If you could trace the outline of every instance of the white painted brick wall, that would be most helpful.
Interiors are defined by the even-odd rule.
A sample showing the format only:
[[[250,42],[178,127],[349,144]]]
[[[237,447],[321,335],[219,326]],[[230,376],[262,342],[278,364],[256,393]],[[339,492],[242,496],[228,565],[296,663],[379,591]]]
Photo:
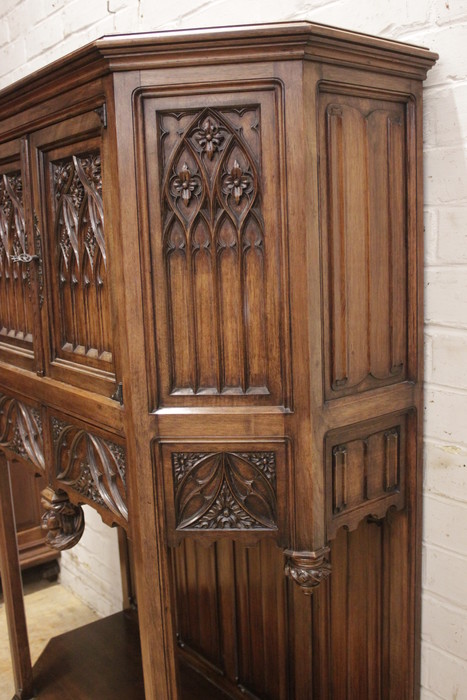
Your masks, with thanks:
[[[256,0],[186,0],[182,3],[164,3],[153,0],[0,0],[0,87],[5,85],[105,33],[300,19],[307,19],[424,45],[440,53],[440,61],[429,74],[425,94],[426,306],[426,403],[424,558],[422,700],[467,700],[467,525],[467,84],[467,0]],[[85,596],[102,615],[118,608],[121,598],[116,533],[102,525],[98,517],[89,510],[87,533],[78,547],[63,556],[63,581]]]

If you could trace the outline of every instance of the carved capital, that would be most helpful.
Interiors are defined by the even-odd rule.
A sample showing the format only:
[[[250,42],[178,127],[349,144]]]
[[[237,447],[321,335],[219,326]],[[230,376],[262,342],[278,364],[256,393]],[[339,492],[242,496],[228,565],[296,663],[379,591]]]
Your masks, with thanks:
[[[327,558],[329,551],[329,547],[323,547],[314,552],[285,550],[284,554],[286,558],[285,570],[285,574],[298,584],[306,595],[311,595],[316,587],[331,574],[331,566]]]
[[[46,541],[49,546],[60,551],[71,548],[78,543],[84,531],[84,514],[82,508],[71,503],[66,493],[62,491],[54,491],[51,487],[46,487],[41,494],[41,502],[45,511],[42,517],[42,528],[48,531],[46,537]]]

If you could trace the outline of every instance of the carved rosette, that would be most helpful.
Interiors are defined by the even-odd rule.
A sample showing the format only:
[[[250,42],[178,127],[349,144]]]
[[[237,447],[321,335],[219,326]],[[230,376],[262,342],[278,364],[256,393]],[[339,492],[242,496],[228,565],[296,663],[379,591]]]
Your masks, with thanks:
[[[286,558],[285,570],[285,574],[301,587],[302,591],[307,595],[311,595],[313,591],[322,581],[327,579],[331,573],[331,566],[328,560],[329,547],[324,547],[314,552],[286,550],[284,554]]]
[[[172,453],[172,462],[174,482],[176,524],[177,530],[238,530],[277,529],[276,504],[276,457],[274,452],[248,453],[220,452],[216,453]]]
[[[96,505],[109,511],[125,521],[129,520],[126,502],[126,457],[124,447],[52,416],[52,425],[55,453],[55,475],[57,480]]]
[[[42,471],[45,470],[41,415],[39,410],[11,397],[0,395],[0,446],[7,448],[29,462]]]
[[[54,491],[51,487],[46,487],[41,494],[41,503],[44,509],[44,513],[42,517],[42,528],[47,530],[46,541],[49,546],[60,551],[68,549],[77,544],[83,534],[85,524],[83,511],[81,507],[73,504],[69,501],[67,494],[62,491]]]

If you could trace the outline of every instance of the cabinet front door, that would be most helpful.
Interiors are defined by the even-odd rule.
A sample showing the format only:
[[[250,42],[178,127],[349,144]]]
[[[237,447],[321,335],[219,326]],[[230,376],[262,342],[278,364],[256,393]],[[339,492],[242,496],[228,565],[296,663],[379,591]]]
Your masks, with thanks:
[[[31,209],[28,146],[26,139],[17,139],[0,146],[0,360],[25,369],[40,371],[40,333],[34,320],[38,314],[41,278],[41,248],[38,228]]]
[[[92,111],[37,132],[31,140],[34,151],[34,178],[37,190],[36,197],[44,233],[47,291],[47,332],[44,338],[47,372],[52,377],[104,395],[111,395],[115,390],[114,349],[110,307],[108,242],[104,219],[103,184],[105,177],[102,153],[102,125],[96,112]]]

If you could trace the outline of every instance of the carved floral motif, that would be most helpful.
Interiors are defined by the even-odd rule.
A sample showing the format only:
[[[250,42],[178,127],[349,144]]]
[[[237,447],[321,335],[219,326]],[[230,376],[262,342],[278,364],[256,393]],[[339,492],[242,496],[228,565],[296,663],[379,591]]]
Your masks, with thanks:
[[[128,511],[126,503],[126,461],[125,452],[123,447],[63,421],[52,416],[52,424],[55,453],[55,467],[57,480],[93,502],[97,505],[110,511],[124,520],[128,520]]]
[[[190,529],[225,530],[260,529],[276,529],[276,461],[274,452],[256,453],[243,453],[220,452],[216,453],[172,453],[172,463],[174,479],[176,522],[178,530]]]
[[[203,122],[201,127],[195,131],[194,136],[199,145],[209,160],[212,160],[215,154],[219,149],[225,137],[222,133],[216,120],[209,116]]]
[[[193,194],[199,195],[201,189],[200,178],[196,175],[192,175],[188,166],[185,162],[182,167],[182,168],[174,178],[172,182],[172,186],[175,191],[181,198],[184,205],[189,206],[191,198]]]
[[[249,195],[253,192],[253,179],[251,173],[247,172],[244,172],[237,160],[235,160],[233,165],[229,171],[224,176],[222,182],[222,191],[229,196],[233,196],[236,204],[238,205],[241,199],[244,194]]]

